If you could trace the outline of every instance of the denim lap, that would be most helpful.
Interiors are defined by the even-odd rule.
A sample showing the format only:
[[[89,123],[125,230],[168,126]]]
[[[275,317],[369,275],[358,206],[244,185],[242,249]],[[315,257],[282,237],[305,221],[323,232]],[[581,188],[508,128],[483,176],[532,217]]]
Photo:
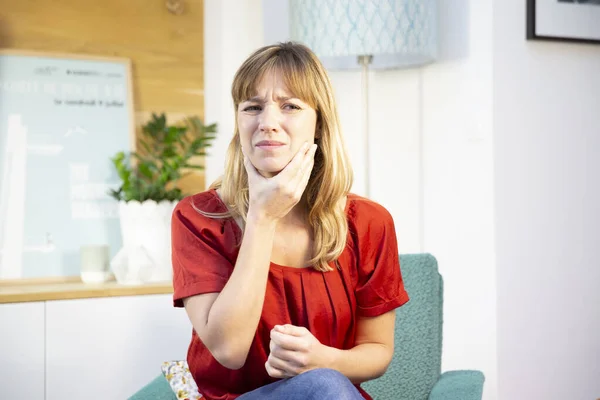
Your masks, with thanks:
[[[344,400],[364,400],[362,396],[349,379],[336,370],[322,368],[309,371],[291,378],[284,379],[264,386],[240,396],[237,400],[255,400],[264,399],[269,400],[273,399],[282,400],[314,400],[321,399],[325,400],[329,399]]]

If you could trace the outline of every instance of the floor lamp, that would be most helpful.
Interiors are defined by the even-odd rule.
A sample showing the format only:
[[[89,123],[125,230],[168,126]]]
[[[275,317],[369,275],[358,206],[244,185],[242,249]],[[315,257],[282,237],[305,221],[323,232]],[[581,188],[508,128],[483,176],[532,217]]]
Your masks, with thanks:
[[[371,195],[370,169],[371,165],[369,126],[369,71],[415,67],[432,62],[436,58],[437,28],[437,0],[290,0],[289,14],[291,39],[306,44],[316,53],[329,71],[362,69],[362,97],[365,192],[366,198]]]

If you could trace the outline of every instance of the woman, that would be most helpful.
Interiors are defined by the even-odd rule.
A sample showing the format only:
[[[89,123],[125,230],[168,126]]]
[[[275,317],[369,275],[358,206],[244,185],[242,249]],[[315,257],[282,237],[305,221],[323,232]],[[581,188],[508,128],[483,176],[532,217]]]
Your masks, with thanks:
[[[315,55],[304,46],[292,42],[263,47],[250,56],[237,71],[232,87],[232,95],[236,113],[235,133],[228,150],[224,176],[207,191],[182,200],[174,211],[172,233],[175,306],[185,308],[194,328],[188,354],[188,364],[200,391],[207,399],[370,399],[359,383],[382,376],[391,360],[393,352],[395,309],[408,301],[399,269],[398,250],[392,218],[383,207],[371,201],[349,193],[352,175],[340,130],[332,88],[325,70]]]

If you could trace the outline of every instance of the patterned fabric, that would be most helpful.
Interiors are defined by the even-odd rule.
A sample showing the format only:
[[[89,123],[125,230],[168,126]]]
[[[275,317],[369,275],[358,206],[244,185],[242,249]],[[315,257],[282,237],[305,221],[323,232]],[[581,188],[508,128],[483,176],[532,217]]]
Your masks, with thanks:
[[[327,68],[334,69],[344,69],[360,67],[355,60],[358,55],[373,55],[371,68],[393,68],[420,65],[434,60],[437,52],[436,0],[379,0],[375,1],[341,0],[290,0],[290,32],[292,40],[298,41],[307,45],[316,53]]]
[[[192,377],[188,366],[187,361],[167,361],[162,364],[161,369],[171,388],[177,397],[178,400],[198,400],[203,396],[198,392],[198,388]]]

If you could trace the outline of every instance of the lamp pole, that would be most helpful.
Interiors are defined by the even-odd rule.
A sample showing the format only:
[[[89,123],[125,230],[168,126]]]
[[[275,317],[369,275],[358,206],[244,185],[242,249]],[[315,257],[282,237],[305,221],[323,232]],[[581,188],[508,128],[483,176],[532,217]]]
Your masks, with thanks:
[[[369,65],[372,63],[373,57],[372,55],[358,55],[357,60],[361,66],[362,72],[362,97],[363,103],[362,107],[363,111],[363,135],[364,155],[365,191],[365,197],[370,197],[370,157],[369,134],[369,101],[368,97],[369,87],[369,78],[368,74],[369,70]]]

